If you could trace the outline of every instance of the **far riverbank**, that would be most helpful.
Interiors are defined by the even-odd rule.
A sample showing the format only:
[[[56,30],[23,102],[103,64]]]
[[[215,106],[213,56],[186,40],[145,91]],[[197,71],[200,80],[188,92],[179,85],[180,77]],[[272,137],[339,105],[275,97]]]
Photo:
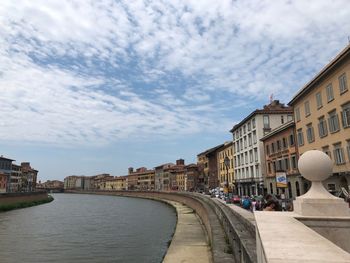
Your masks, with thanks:
[[[54,198],[46,193],[47,192],[33,192],[31,193],[10,193],[0,194],[0,212],[4,212],[12,210],[17,209],[35,206],[51,202],[55,199]]]

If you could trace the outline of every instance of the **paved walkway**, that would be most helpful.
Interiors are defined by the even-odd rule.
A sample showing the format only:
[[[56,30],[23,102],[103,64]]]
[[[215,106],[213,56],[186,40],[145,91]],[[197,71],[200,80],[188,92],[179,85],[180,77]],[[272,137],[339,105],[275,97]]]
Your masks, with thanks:
[[[204,227],[197,216],[192,209],[180,203],[170,201],[170,203],[176,208],[178,216],[178,220],[174,236],[171,243],[163,262],[166,263],[184,263],[186,262],[197,263],[195,262],[202,263],[212,262],[210,246],[208,244]]]

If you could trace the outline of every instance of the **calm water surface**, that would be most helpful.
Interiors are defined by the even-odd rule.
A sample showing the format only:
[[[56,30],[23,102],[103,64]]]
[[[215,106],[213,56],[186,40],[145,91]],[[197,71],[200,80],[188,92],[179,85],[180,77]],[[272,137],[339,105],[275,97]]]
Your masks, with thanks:
[[[55,200],[51,203],[29,208],[0,213],[0,263],[16,262],[161,262],[173,234],[176,223],[176,214],[173,209],[165,204],[155,201],[143,199],[109,196],[62,194],[53,194]]]

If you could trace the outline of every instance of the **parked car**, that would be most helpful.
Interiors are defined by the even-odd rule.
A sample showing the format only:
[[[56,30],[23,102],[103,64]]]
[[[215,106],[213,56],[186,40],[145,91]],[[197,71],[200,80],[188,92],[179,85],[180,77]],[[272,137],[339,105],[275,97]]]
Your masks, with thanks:
[[[232,198],[232,203],[239,204],[240,204],[241,200],[241,199],[238,195],[234,195]]]

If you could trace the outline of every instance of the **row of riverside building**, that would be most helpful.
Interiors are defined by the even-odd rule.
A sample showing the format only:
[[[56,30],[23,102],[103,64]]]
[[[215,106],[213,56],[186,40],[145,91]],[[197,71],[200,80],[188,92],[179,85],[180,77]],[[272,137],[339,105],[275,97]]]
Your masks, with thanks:
[[[142,167],[135,170],[131,167],[128,170],[128,174],[123,176],[112,176],[109,174],[102,174],[91,176],[78,176],[74,175],[66,177],[64,180],[64,189],[71,190],[111,190],[109,191],[117,190],[137,190],[174,191],[193,191],[197,190],[199,174],[197,165],[193,164],[185,165],[185,161],[182,159],[178,159],[175,164],[173,163],[168,163],[157,166],[153,169],[149,169]]]
[[[35,191],[36,187],[37,177],[38,171],[31,167],[30,162],[23,162],[19,165],[13,163],[15,160],[7,158],[3,156],[0,156],[0,193],[29,192]]]
[[[298,158],[306,151],[314,149],[322,151],[329,155],[334,164],[332,176],[324,182],[326,188],[333,193],[349,193],[350,177],[350,93],[349,89],[350,63],[350,45],[348,45],[308,83],[302,87],[286,106],[277,100],[271,100],[269,104],[260,109],[255,110],[245,117],[230,130],[232,134],[232,140],[203,151],[197,155],[197,164],[185,165],[182,159],[176,161],[176,164],[169,163],[158,166],[150,170],[143,167],[136,170],[129,168],[128,175],[115,177],[105,174],[87,177],[83,176],[70,176],[65,178],[64,183],[65,189],[136,190],[177,191],[203,191],[228,185],[229,190],[241,196],[248,195],[262,195],[267,193],[278,194],[284,193],[286,197],[292,199],[306,192],[311,184],[301,176],[297,167]],[[286,180],[283,188],[277,187],[276,174],[285,174]]]

